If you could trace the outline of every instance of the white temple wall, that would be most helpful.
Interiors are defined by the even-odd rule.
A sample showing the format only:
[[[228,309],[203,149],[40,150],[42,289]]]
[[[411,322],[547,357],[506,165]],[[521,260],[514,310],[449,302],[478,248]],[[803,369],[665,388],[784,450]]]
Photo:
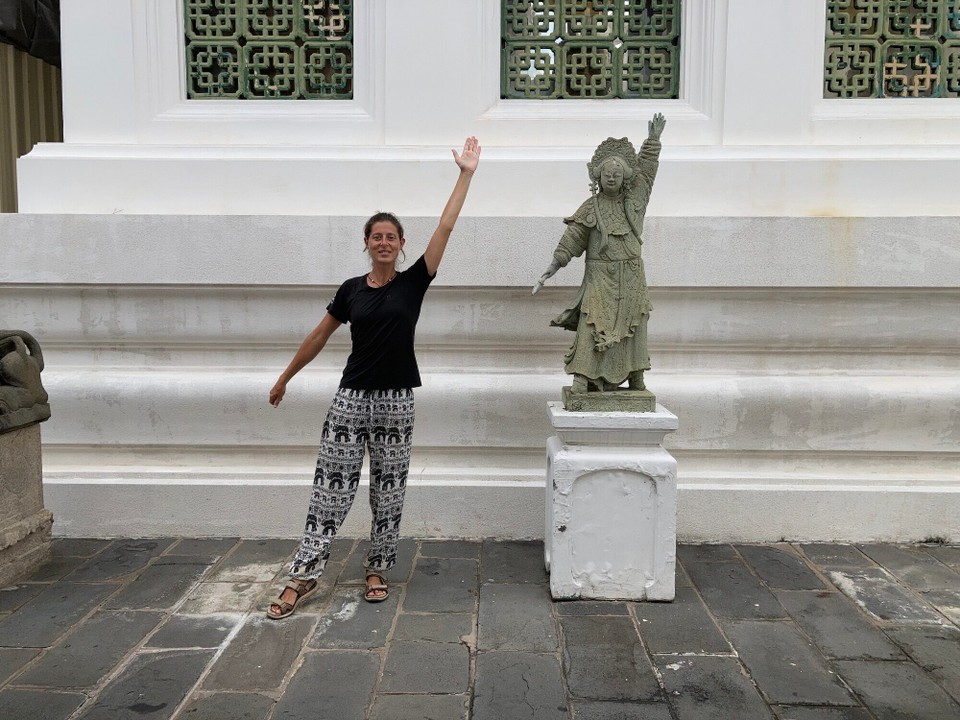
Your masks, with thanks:
[[[301,524],[320,422],[347,350],[347,332],[338,333],[323,356],[294,380],[279,410],[267,406],[267,391],[342,279],[364,271],[360,237],[364,217],[384,207],[407,219],[408,256],[421,251],[456,176],[449,149],[475,133],[484,145],[482,165],[417,332],[422,375],[406,532],[433,536],[541,536],[546,401],[558,398],[568,334],[547,324],[576,291],[582,264],[564,269],[535,299],[528,294],[563,230],[562,220],[587,196],[585,164],[600,139],[627,134],[638,144],[654,111],[668,116],[660,170],[646,222],[644,255],[653,297],[650,388],[681,421],[668,446],[679,462],[679,537],[691,540],[910,540],[960,537],[960,235],[955,188],[960,177],[960,107],[948,100],[828,101],[822,100],[823,3],[786,0],[689,0],[685,5],[681,101],[500,101],[497,0],[413,0],[358,3],[356,100],[337,102],[183,101],[181,27],[177,0],[63,0],[65,143],[39,145],[19,162],[20,216],[0,216],[0,325],[30,330],[44,346],[53,417],[44,427],[46,492],[58,535],[293,535]],[[365,501],[360,497],[346,531],[364,534]]]

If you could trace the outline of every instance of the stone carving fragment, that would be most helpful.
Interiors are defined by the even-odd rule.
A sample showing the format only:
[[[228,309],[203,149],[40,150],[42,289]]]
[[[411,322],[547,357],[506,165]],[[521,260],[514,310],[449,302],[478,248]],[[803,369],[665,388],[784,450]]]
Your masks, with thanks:
[[[44,367],[41,349],[36,339],[25,331],[9,330],[0,330],[0,433],[46,420],[50,417],[48,396],[41,383],[40,374]]]

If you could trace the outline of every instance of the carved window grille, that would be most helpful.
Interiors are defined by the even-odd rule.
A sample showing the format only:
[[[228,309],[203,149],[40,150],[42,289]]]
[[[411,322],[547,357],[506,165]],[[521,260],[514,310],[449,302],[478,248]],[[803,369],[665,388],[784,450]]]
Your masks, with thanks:
[[[187,99],[349,99],[353,98],[353,0],[184,0],[185,46]]]
[[[960,0],[827,0],[824,87],[824,98],[871,98],[930,97],[952,98],[960,97]]]
[[[501,97],[533,99],[590,98],[674,99],[679,97],[681,0],[502,0],[502,24]]]

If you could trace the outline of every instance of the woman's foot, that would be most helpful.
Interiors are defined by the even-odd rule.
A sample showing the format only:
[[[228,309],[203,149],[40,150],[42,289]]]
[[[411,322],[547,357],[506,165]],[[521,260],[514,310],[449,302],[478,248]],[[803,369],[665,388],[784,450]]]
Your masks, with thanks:
[[[315,579],[309,580],[290,579],[286,584],[277,601],[271,603],[266,612],[267,616],[273,619],[282,619],[292,614],[300,601],[304,600],[316,591],[319,582]]]
[[[371,603],[380,602],[386,600],[389,594],[389,591],[386,583],[386,579],[381,575],[374,573],[369,573],[366,577],[366,589],[363,596],[366,601]]]

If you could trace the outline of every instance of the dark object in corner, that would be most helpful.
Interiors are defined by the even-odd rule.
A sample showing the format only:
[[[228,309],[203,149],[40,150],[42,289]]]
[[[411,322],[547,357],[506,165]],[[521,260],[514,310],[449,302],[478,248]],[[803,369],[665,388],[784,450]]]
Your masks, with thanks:
[[[60,37],[60,0],[0,0],[0,42],[10,44],[19,49],[56,67],[61,66]]]

